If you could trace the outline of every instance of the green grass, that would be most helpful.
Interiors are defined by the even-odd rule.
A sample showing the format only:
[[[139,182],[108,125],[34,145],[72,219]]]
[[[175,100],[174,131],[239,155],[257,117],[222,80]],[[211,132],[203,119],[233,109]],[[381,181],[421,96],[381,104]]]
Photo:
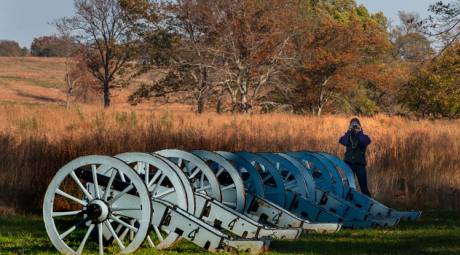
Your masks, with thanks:
[[[332,235],[312,234],[306,234],[300,240],[292,241],[274,241],[271,245],[269,254],[357,254],[460,254],[460,212],[427,212],[419,222],[403,223],[396,228],[390,229],[360,230],[344,230]],[[36,216],[29,217],[19,216],[17,217],[0,217],[0,254],[58,254],[48,240],[40,217]],[[184,242],[166,251],[158,252],[145,248],[140,250],[135,254],[176,254],[180,253],[193,254],[208,254],[190,243]]]

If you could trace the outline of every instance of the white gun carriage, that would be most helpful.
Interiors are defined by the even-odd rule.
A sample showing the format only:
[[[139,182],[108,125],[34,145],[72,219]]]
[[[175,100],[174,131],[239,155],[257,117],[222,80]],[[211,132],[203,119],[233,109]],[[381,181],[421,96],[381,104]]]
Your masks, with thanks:
[[[54,246],[63,254],[81,254],[88,251],[100,253],[132,253],[143,245],[156,249],[168,248],[183,238],[209,251],[243,251],[257,254],[266,250],[273,239],[295,239],[308,232],[332,233],[344,228],[393,227],[401,220],[416,220],[422,213],[418,211],[402,212],[389,208],[357,191],[353,173],[344,162],[334,156],[324,153],[306,152],[271,153],[227,152],[163,150],[153,153],[126,153],[114,156],[83,156],[68,163],[57,172],[46,192],[43,205],[43,216],[47,233]]]

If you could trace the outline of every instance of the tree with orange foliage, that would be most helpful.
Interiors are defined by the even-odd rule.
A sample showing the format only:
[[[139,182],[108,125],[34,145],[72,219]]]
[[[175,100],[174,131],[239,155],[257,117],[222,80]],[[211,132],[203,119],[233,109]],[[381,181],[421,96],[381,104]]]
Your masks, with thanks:
[[[369,15],[364,8],[350,5],[348,0],[346,7],[349,9],[342,9],[339,16],[329,5],[324,6],[320,4],[313,6],[300,16],[298,21],[302,24],[294,40],[294,60],[292,68],[289,74],[293,77],[295,83],[294,92],[297,108],[309,110],[320,117],[325,108],[342,97],[347,92],[356,87],[360,80],[360,72],[375,64],[380,56],[388,51],[391,47],[387,32],[378,17]]]

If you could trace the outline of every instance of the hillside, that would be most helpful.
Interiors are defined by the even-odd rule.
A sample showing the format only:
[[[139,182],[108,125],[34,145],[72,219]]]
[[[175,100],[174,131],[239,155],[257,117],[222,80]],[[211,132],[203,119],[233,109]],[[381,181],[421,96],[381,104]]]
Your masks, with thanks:
[[[14,102],[19,103],[55,103],[53,104],[63,103],[65,99],[64,89],[65,85],[64,81],[65,71],[64,59],[56,58],[38,58],[28,57],[22,58],[4,57],[0,57],[0,103],[10,103]]]
[[[66,97],[65,70],[65,58],[48,58],[26,57],[0,57],[0,104],[20,104],[33,105],[37,104],[64,105]],[[137,87],[140,83],[148,81],[149,76],[148,74],[132,81],[128,88],[121,90],[112,90],[112,103],[116,106],[126,106],[127,98]],[[103,100],[94,102],[95,105],[101,105]],[[148,106],[146,104],[140,107]]]

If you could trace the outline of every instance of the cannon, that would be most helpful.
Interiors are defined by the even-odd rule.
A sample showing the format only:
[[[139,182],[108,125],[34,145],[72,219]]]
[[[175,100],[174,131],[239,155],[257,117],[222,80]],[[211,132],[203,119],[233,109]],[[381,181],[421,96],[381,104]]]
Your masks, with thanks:
[[[241,251],[257,254],[267,250],[272,240],[281,239],[294,240],[310,232],[333,233],[345,228],[394,227],[402,220],[417,220],[421,215],[420,211],[404,212],[392,209],[357,191],[353,173],[344,162],[332,155],[320,152],[307,152],[265,153],[210,151],[199,150],[189,151],[168,149],[150,153],[131,152],[112,156],[93,155],[77,158],[59,169],[49,185],[43,201],[43,218],[49,239],[59,252],[66,254],[80,254],[88,252],[129,254],[142,246],[158,249],[168,248],[181,240],[187,240],[209,251]]]

